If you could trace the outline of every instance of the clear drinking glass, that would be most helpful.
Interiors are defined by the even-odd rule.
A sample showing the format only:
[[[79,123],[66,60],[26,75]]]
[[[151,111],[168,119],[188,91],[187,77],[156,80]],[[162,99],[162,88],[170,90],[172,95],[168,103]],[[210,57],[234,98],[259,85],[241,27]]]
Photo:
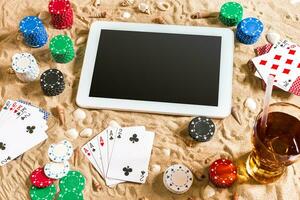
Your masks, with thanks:
[[[258,182],[265,184],[270,183],[278,179],[285,171],[287,166],[295,162],[300,156],[300,107],[287,103],[280,102],[270,105],[267,123],[267,126],[264,131],[261,124],[262,110],[257,117],[254,127],[254,134],[252,140],[254,147],[247,160],[246,165],[247,173]]]

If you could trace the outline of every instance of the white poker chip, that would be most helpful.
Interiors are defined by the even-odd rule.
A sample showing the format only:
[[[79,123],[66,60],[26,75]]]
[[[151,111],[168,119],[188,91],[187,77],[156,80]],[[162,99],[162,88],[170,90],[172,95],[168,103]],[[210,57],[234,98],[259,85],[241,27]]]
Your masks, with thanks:
[[[73,148],[72,144],[68,141],[67,140],[63,140],[57,144],[51,144],[48,150],[48,155],[51,161],[56,162],[63,162],[69,160],[73,153]]]
[[[70,165],[67,161],[63,161],[65,162],[59,163],[51,162],[46,164],[44,168],[45,175],[49,178],[56,179],[60,179],[67,175],[70,170]]]
[[[192,185],[193,181],[193,175],[191,171],[185,166],[181,164],[177,164],[170,166],[164,173],[163,177],[163,181],[165,186],[170,192],[178,194],[182,194],[188,191]]]

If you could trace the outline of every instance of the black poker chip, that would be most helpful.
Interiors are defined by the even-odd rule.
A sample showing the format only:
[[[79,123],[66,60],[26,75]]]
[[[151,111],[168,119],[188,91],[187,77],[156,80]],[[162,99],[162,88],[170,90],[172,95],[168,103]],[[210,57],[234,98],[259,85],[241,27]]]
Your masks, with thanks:
[[[65,85],[63,73],[60,71],[56,69],[48,69],[50,70],[46,70],[41,76],[40,81],[41,87],[45,95],[50,96],[54,96],[58,95],[63,92],[64,88],[65,90]]]
[[[210,140],[214,134],[215,130],[215,126],[212,120],[208,118],[204,117],[197,117],[193,119],[192,119],[189,125],[189,135],[195,140],[199,142],[205,142]]]

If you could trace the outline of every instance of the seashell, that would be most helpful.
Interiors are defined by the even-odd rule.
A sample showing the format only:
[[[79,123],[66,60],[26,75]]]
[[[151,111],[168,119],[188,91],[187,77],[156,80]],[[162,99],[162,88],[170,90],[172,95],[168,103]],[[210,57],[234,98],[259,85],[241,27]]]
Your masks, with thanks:
[[[131,5],[134,4],[134,0],[123,0],[120,4],[121,6],[126,7]]]
[[[64,107],[63,107],[60,105],[59,105],[56,107],[60,123],[62,124],[60,125],[64,125],[65,123],[65,112]]]
[[[152,21],[153,23],[160,24],[165,24],[166,23],[164,19],[161,17],[156,17],[158,18],[154,18]]]
[[[65,134],[67,137],[75,140],[78,136],[79,135],[78,131],[74,128],[70,129],[69,130],[65,132]]]
[[[94,5],[95,6],[100,6],[101,2],[101,0],[95,0]]]
[[[75,43],[77,45],[84,44],[82,43],[86,42],[86,39],[88,39],[84,36],[82,36],[78,38]]]
[[[151,171],[155,173],[159,173],[161,169],[161,166],[156,164],[153,164],[151,167]]]
[[[239,196],[237,192],[234,192],[232,200],[233,199],[234,200],[238,200],[239,198]]]
[[[255,112],[255,111],[257,107],[257,105],[254,99],[250,97],[248,97],[245,102],[244,104],[245,108],[246,106],[250,111]]]
[[[93,188],[95,191],[99,191],[103,190],[103,188],[101,184],[97,181],[96,180],[95,178],[92,178],[92,182]]]
[[[164,155],[169,156],[170,156],[171,150],[169,149],[164,148],[162,151],[163,151]]]
[[[216,17],[215,14],[207,11],[200,11],[202,12],[197,12],[191,15],[191,19],[198,19],[205,18]]]
[[[93,15],[94,16],[89,16],[89,18],[106,18],[107,17],[107,13],[108,12],[104,11],[99,14]]]
[[[158,3],[157,1],[157,8],[162,11],[165,11],[169,9],[170,8],[170,4],[167,2],[163,1],[159,1]]]
[[[231,111],[231,114],[237,122],[241,125],[242,124],[240,115],[236,107],[233,107]]]
[[[204,199],[208,199],[214,196],[216,192],[215,192],[214,188],[213,188],[209,185],[207,185],[204,189],[202,193],[203,200]]]
[[[122,127],[115,121],[113,120],[109,122],[109,126],[111,127],[118,128]]]
[[[130,13],[126,11],[122,13],[122,18],[127,19],[129,19],[131,17],[131,13]]]
[[[150,8],[148,4],[144,3],[140,3],[138,6],[139,11],[143,13],[150,14]]]
[[[38,14],[38,18],[42,20],[46,20],[46,19],[50,18],[50,16],[49,12],[43,11]]]
[[[267,41],[271,43],[272,44],[276,44],[280,39],[280,35],[279,34],[274,32],[269,32],[271,33],[267,33],[266,37]]]
[[[86,128],[82,130],[79,135],[82,137],[87,138],[91,136],[92,136],[93,132],[94,131],[90,128]]]
[[[7,70],[7,73],[10,74],[15,74],[15,72],[10,66]]]
[[[84,120],[86,117],[86,113],[82,110],[78,108],[78,109],[73,112],[73,117],[74,115],[75,121],[77,121]]]

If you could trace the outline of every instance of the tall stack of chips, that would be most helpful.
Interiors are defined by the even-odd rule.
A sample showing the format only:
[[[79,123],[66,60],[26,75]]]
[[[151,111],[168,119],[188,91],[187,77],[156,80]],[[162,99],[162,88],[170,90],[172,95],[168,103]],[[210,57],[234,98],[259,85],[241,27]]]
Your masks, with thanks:
[[[54,27],[58,29],[62,29],[69,28],[72,26],[73,22],[73,12],[70,1],[68,0],[51,0],[48,6],[49,12],[51,15],[51,22]]]
[[[37,79],[39,75],[39,70],[40,72],[38,65],[34,56],[29,53],[16,53],[12,58],[12,68],[15,72],[17,77],[22,81],[24,82],[28,82],[33,81]]]
[[[72,40],[71,39],[71,38],[66,35],[58,35],[54,37],[53,37],[50,42],[50,46],[49,46],[51,54],[54,60],[59,63],[67,63],[71,61],[74,58],[75,54],[75,53]]]
[[[234,26],[238,24],[242,19],[243,15],[243,8],[239,3],[233,2],[228,2],[224,4],[223,4],[221,8],[219,18],[221,22],[225,25],[230,26]]]
[[[49,69],[42,74],[40,80],[41,87],[45,95],[50,96],[54,96],[58,95],[63,92],[63,91],[65,87],[64,77],[61,71],[60,71],[56,69]]]
[[[236,36],[239,41],[244,44],[249,44],[247,45],[253,44],[258,41],[259,37],[260,39],[261,34],[263,31],[263,24],[259,19],[250,17],[251,18],[246,18],[241,21],[238,25],[237,27]]]
[[[34,16],[28,16],[24,18],[23,18],[20,23],[19,25],[19,29],[23,36],[25,42],[28,46],[37,48],[40,47],[44,46],[47,43],[48,37],[46,30],[42,22],[38,17]]]

